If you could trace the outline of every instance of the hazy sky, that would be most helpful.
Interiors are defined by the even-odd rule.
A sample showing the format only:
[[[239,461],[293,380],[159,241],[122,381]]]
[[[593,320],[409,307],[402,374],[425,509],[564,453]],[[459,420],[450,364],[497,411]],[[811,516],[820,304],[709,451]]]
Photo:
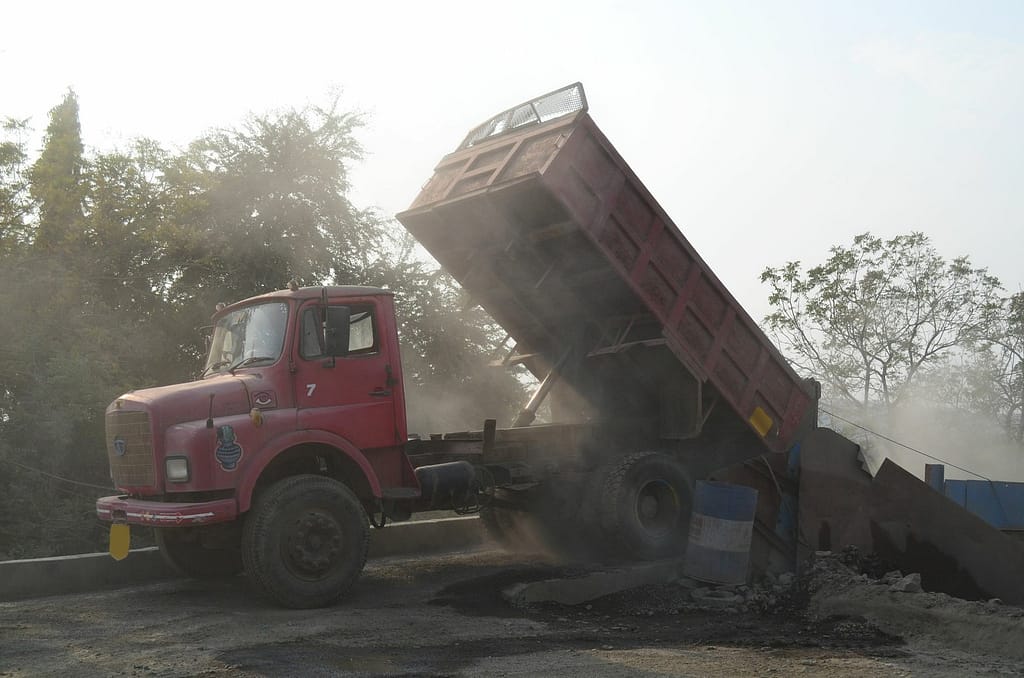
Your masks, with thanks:
[[[343,90],[343,106],[367,112],[370,122],[360,137],[370,157],[354,171],[356,203],[394,213],[408,206],[442,155],[454,148],[469,128],[506,107],[580,79],[586,88],[593,117],[702,255],[757,319],[768,309],[758,272],[791,259],[817,263],[831,247],[867,230],[886,237],[916,229],[927,233],[946,257],[964,254],[999,277],[1011,293],[1024,287],[1024,1],[752,2],[302,2],[37,2],[6,5],[0,51],[0,117],[30,117],[38,129],[69,86],[79,94],[85,144],[104,149],[143,134],[175,147],[213,127],[238,125],[245,113],[326,101],[333,87]]]

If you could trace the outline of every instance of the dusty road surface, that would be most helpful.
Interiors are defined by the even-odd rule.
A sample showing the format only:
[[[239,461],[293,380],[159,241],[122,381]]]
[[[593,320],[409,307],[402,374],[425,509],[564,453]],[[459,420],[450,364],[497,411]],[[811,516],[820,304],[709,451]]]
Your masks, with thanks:
[[[112,591],[0,603],[0,676],[587,676],[913,676],[1022,675],[1022,661],[969,651],[915,646],[912,640],[889,635],[853,616],[810,622],[795,609],[767,613],[697,610],[672,604],[670,589],[654,587],[630,594],[618,594],[573,607],[548,605],[523,610],[510,607],[499,594],[508,584],[550,577],[560,569],[537,558],[488,550],[469,553],[371,560],[352,598],[327,610],[296,611],[275,608],[254,595],[242,578],[219,585],[182,580]]]

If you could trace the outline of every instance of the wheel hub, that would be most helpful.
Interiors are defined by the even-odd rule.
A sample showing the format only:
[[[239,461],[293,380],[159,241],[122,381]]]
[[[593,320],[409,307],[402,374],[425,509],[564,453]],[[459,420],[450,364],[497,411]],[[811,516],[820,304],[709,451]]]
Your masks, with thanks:
[[[286,547],[286,556],[293,569],[305,575],[320,575],[330,570],[332,566],[339,558],[342,548],[342,531],[334,518],[318,511],[310,511],[297,518],[294,532],[288,537]]]
[[[644,529],[653,533],[662,533],[675,528],[680,510],[680,501],[673,487],[667,482],[659,480],[646,483],[637,494],[635,510],[637,518]]]
[[[639,502],[639,512],[641,520],[648,521],[655,517],[658,512],[658,502],[655,497],[647,495],[648,496],[641,496]]]

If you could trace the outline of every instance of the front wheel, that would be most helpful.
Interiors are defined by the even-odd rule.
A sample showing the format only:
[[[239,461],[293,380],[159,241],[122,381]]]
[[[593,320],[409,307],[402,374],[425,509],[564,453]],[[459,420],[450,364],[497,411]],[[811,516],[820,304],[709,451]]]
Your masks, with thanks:
[[[615,547],[616,556],[642,560],[651,560],[680,554],[686,547],[692,501],[691,481],[682,465],[665,454],[649,452],[630,455],[608,470],[604,481],[601,506],[601,521],[602,529]]]
[[[369,542],[369,526],[364,508],[350,489],[339,481],[324,476],[300,475],[283,479],[268,488],[257,500],[246,518],[242,541],[242,553],[246,571],[253,583],[279,604],[292,608],[313,608],[332,604],[348,592],[356,582],[365,563]]]
[[[197,579],[214,579],[230,577],[239,574],[243,568],[238,539],[238,530],[233,524],[202,527],[158,528],[154,530],[157,544],[164,560],[184,575]]]

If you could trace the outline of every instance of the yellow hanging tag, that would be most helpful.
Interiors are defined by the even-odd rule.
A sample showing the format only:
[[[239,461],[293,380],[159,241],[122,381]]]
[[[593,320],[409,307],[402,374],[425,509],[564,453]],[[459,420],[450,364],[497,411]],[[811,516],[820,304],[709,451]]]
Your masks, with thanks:
[[[130,529],[128,524],[122,523],[111,524],[109,538],[109,554],[116,560],[120,561],[127,557],[130,547]]]

